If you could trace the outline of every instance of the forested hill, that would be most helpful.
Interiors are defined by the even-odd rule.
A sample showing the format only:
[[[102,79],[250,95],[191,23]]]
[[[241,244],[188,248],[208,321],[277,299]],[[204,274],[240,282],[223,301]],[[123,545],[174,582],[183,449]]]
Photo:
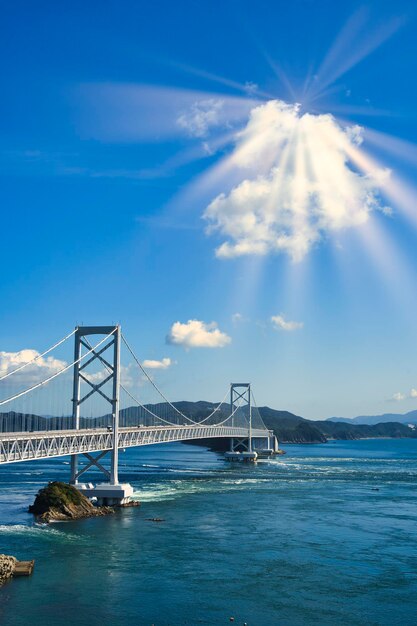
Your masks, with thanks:
[[[392,438],[417,437],[417,429],[411,428],[407,425],[395,422],[383,423],[372,425],[352,424],[342,423],[324,420],[318,421],[309,420],[285,411],[279,411],[266,407],[261,407],[259,410],[266,426],[274,431],[280,442],[295,443],[315,443],[324,442],[330,439],[336,439],[351,440],[365,438],[392,437]]]
[[[413,410],[404,414],[394,413],[388,413],[377,415],[363,415],[352,418],[336,417],[329,418],[329,421],[346,423],[351,424],[363,424],[372,425],[387,422],[397,422],[405,424],[413,424],[417,425],[417,410]]]
[[[324,420],[318,421],[309,420],[286,411],[276,410],[265,406],[258,409],[267,428],[273,430],[280,443],[323,443],[330,439],[353,439],[387,437],[392,438],[417,438],[417,427],[393,421],[380,423],[371,425]],[[41,430],[71,428],[72,420],[71,416],[59,417],[12,413],[0,413],[0,432],[28,430],[36,431]],[[179,411],[196,421],[202,420],[210,414],[218,404],[205,401],[194,402],[184,401],[173,403]],[[137,407],[129,407],[120,411],[120,426],[153,425],[152,419],[144,408]],[[111,422],[111,416],[106,415],[93,418],[89,418],[81,416],[80,421],[81,428],[102,427]],[[229,404],[223,404],[219,409],[218,415],[220,419],[226,418],[229,413]],[[146,405],[150,410],[159,414],[164,414],[159,405]]]
[[[309,420],[287,411],[277,410],[265,406],[258,409],[267,428],[273,430],[279,441],[283,443],[323,443],[330,439],[355,440],[353,439],[386,437],[393,438],[417,438],[417,429],[411,428],[407,425],[396,422],[382,423],[373,425],[353,424],[342,423],[324,420],[316,421]],[[184,402],[174,403],[177,408],[190,417],[196,420],[202,419],[215,408],[217,404],[203,401],[197,402]],[[222,413],[227,414],[227,405],[222,408]]]

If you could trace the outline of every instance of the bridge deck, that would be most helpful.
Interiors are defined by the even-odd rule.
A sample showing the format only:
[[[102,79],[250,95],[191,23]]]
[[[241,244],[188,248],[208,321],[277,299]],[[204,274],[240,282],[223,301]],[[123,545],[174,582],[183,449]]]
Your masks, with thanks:
[[[104,428],[102,429],[87,429],[79,430],[0,433],[0,464],[28,461],[62,456],[108,450],[113,449],[113,433]],[[248,438],[248,432],[246,428],[227,426],[216,426],[199,425],[195,426],[147,427],[119,427],[118,447],[123,448],[206,438]],[[267,438],[270,433],[266,430],[252,429],[252,438]]]

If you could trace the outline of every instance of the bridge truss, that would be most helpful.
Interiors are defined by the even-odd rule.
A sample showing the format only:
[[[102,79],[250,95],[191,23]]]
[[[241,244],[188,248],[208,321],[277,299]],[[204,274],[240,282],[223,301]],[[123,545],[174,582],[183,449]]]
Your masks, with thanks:
[[[77,431],[71,430],[62,432],[20,433],[1,434],[0,439],[0,464],[35,460],[77,454],[85,454],[100,451],[111,451],[114,447],[114,435],[103,428],[91,430],[85,429]],[[118,435],[118,449],[155,444],[189,440],[217,438],[239,438],[243,440],[248,436],[247,429],[243,428],[227,426],[173,426],[175,427],[131,428],[120,428]],[[256,429],[251,433],[254,438],[263,439],[268,436],[265,431]]]

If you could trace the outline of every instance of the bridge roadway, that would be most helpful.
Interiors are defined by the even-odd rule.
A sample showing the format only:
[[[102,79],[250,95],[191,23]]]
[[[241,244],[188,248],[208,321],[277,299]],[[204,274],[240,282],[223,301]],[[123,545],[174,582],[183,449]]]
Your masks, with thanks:
[[[105,428],[74,430],[0,433],[0,464],[28,461],[78,454],[109,450],[113,449],[113,433]],[[146,427],[119,427],[118,442],[118,448],[123,448],[179,441],[208,438],[227,438],[248,439],[248,428],[224,426],[197,425],[193,426]],[[267,430],[252,429],[252,437],[265,439],[274,435]]]

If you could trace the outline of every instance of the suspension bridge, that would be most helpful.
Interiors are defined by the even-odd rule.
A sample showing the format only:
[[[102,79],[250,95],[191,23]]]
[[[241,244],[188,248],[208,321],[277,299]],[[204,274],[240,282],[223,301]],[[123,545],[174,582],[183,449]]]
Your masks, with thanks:
[[[221,402],[214,406],[204,402],[198,416],[187,414],[182,402],[173,403],[169,400],[135,353],[118,325],[110,326],[79,326],[44,352],[24,351],[17,353],[0,353],[6,355],[13,354],[13,359],[3,359],[0,369],[0,458],[0,465],[66,456],[71,456],[70,482],[90,497],[96,497],[101,504],[125,503],[134,492],[130,485],[118,482],[119,451],[130,447],[200,439],[226,438],[230,440],[230,451],[225,453],[229,460],[255,461],[258,454],[269,455],[277,451],[278,444],[274,434],[265,427],[256,404],[250,383],[232,383]],[[108,481],[101,484],[83,483],[79,479],[92,468],[103,473]],[[73,357],[68,358],[68,342],[74,342]],[[106,455],[110,455],[110,466],[103,464]],[[151,366],[160,367],[162,362],[150,361]]]

